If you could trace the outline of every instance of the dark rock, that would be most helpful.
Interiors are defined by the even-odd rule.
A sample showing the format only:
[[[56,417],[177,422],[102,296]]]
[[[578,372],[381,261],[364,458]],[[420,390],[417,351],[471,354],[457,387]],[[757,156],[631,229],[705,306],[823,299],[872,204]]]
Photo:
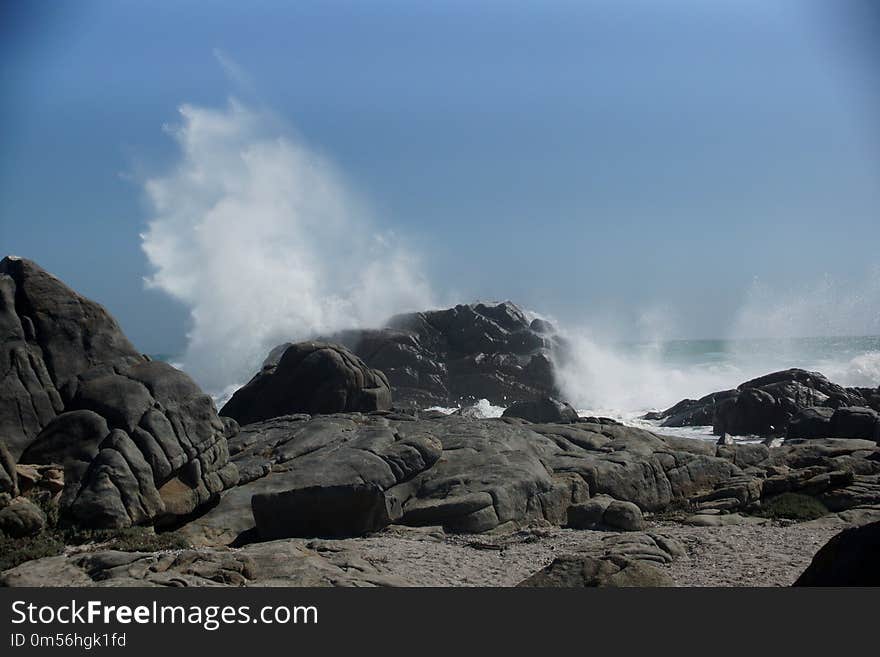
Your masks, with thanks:
[[[190,513],[237,480],[237,469],[229,463],[224,430],[212,402],[189,377],[165,363],[153,362],[137,352],[105,309],[78,294],[30,261],[8,257],[0,263],[0,371],[7,372],[0,383],[0,427],[11,456],[22,466],[37,465],[55,472],[62,467],[65,475],[45,480],[48,487],[63,481],[64,489],[60,501],[63,520],[90,527],[125,527]]]
[[[712,424],[715,434],[748,435],[786,435],[790,425],[798,417],[794,437],[813,437],[814,433],[821,430],[826,414],[821,412],[801,416],[802,410],[813,407],[835,408],[863,405],[865,401],[857,389],[847,389],[829,381],[821,374],[798,369],[789,369],[760,377],[741,384],[737,389],[713,393],[698,400],[685,400],[662,412],[651,414],[651,418],[662,420],[664,426],[691,426]]]
[[[631,560],[620,557],[603,557],[584,555],[564,555],[557,558],[549,565],[521,582],[518,587],[666,587],[675,585],[671,578],[662,570],[643,561]]]
[[[862,438],[877,441],[880,437],[880,413],[870,408],[859,406],[837,408],[831,419],[831,434],[827,437],[846,438]]]
[[[341,537],[358,536],[380,530],[400,517],[401,509],[394,507],[394,498],[387,498],[381,488],[374,484],[353,484],[349,485],[307,487],[273,493],[257,494],[252,497],[252,507],[257,530],[261,537],[267,539],[294,537]]]
[[[831,419],[835,412],[835,408],[827,407],[808,407],[799,410],[790,423],[787,434],[787,438],[803,438],[808,439],[833,437],[831,426]]]
[[[875,522],[864,526],[847,529],[835,536],[817,552],[811,563],[795,582],[793,586],[880,586],[880,522]]]
[[[785,422],[782,411],[773,395],[761,389],[752,388],[744,390],[739,394],[722,401],[716,406],[713,421],[713,431],[717,434],[729,433],[735,435],[763,435],[773,433],[778,433],[779,429]]]
[[[736,444],[735,440],[731,435],[727,433],[723,433],[719,439],[716,444],[720,446],[732,446]]]
[[[624,531],[639,531],[643,530],[645,525],[642,513],[638,506],[630,502],[614,500],[605,511],[602,521],[606,526]]]
[[[644,521],[642,513],[638,506],[630,502],[622,502],[606,496],[598,496],[582,503],[573,505],[568,508],[567,519],[567,526],[576,529],[607,529],[625,531],[640,531],[644,529]]]
[[[838,473],[824,475],[830,478],[835,477],[828,484],[818,499],[831,511],[839,512],[862,507],[868,507],[880,504],[880,475],[876,474],[868,475],[857,475],[850,473]]]
[[[19,497],[14,499],[6,506],[0,509],[0,533],[15,538],[37,535],[44,527],[46,523],[46,517],[43,511],[27,498]]]
[[[397,403],[421,406],[455,406],[484,398],[497,405],[555,395],[556,391],[551,352],[562,347],[564,343],[553,332],[553,327],[542,320],[529,321],[521,309],[509,302],[504,303],[460,305],[450,309],[400,315],[392,318],[385,329],[348,331],[328,337],[327,341],[344,344],[366,362],[368,366],[383,371],[387,375]]]
[[[538,333],[547,334],[551,334],[555,333],[555,329],[553,325],[549,322],[540,318],[536,318],[530,323],[529,328],[533,331]]]
[[[611,534],[602,538],[601,553],[606,556],[619,556],[630,560],[645,561],[660,565],[672,563],[675,559],[687,554],[684,548],[677,540],[655,533],[633,532]]]
[[[503,417],[514,417],[524,419],[533,423],[572,423],[578,421],[578,415],[574,408],[569,404],[550,397],[544,397],[538,400],[515,402],[504,411]]]
[[[695,426],[707,426],[713,423],[715,406],[728,398],[737,395],[737,390],[729,390],[710,394],[697,400],[686,399],[679,402],[665,411],[649,413],[644,416],[645,419],[654,420],[663,420],[662,426],[672,427]]]
[[[385,375],[380,371],[371,369],[359,358],[344,347],[320,342],[305,342],[287,345],[281,352],[276,348],[267,360],[262,370],[247,384],[236,392],[221,410],[221,414],[234,419],[241,425],[294,413],[324,414],[340,412],[389,410],[391,406],[391,391]]]

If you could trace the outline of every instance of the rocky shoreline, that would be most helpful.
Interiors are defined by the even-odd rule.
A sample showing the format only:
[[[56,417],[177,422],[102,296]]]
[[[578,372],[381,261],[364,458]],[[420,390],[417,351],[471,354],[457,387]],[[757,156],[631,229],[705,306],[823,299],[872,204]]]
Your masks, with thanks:
[[[8,569],[0,574],[2,585],[275,585],[690,586],[876,583],[876,561],[841,571],[872,537],[880,519],[880,390],[841,388],[817,373],[790,369],[696,400],[685,400],[652,418],[671,426],[714,424],[719,443],[661,435],[604,418],[582,417],[557,397],[552,362],[565,356],[566,345],[548,323],[530,319],[513,304],[478,304],[393,318],[385,330],[352,332],[313,342],[282,344],[270,353],[261,370],[220,409],[181,371],[138,354],[106,310],[78,294],[30,261],[9,257],[0,262],[0,370],[0,536]],[[464,411],[447,415],[424,407],[465,403],[480,397],[509,407],[502,418],[484,419]],[[764,442],[736,440],[743,434]]]

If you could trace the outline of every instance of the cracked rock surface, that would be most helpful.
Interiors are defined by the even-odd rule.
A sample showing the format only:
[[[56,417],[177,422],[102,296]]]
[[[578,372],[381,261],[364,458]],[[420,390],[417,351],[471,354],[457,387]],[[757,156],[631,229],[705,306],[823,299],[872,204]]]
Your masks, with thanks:
[[[227,427],[220,421],[212,402],[188,376],[165,363],[154,362],[137,352],[104,307],[79,295],[28,259],[9,257],[0,262],[0,430],[8,454],[20,464],[62,465],[65,485],[60,502],[64,520],[86,527],[118,528],[161,521],[188,514],[237,481],[237,468],[229,463],[226,442]],[[8,488],[8,474],[0,477],[0,484]]]

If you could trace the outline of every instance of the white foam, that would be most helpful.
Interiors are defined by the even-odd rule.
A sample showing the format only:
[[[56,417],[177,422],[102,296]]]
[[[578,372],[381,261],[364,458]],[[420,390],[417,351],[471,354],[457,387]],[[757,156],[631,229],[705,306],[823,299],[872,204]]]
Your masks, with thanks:
[[[412,250],[374,223],[341,176],[327,160],[284,131],[272,117],[231,100],[227,108],[215,109],[185,105],[180,109],[181,125],[168,129],[179,147],[179,159],[169,171],[143,183],[153,213],[141,243],[154,272],[147,284],[168,293],[190,307],[192,323],[182,365],[205,388],[219,395],[231,382],[245,380],[256,371],[268,351],[278,343],[349,328],[381,325],[391,314],[434,306],[430,290]]]

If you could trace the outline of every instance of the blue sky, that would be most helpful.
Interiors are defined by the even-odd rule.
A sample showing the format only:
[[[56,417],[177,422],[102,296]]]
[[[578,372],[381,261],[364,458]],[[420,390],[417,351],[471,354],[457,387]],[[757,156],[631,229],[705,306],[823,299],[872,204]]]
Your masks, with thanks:
[[[673,337],[723,337],[757,280],[782,295],[808,294],[812,283],[830,277],[843,288],[861,285],[877,266],[880,187],[880,113],[876,15],[865,2],[435,2],[83,2],[3,3],[0,31],[0,250],[35,259],[80,291],[106,304],[143,351],[177,353],[183,349],[190,308],[142,282],[152,272],[139,239],[152,215],[141,181],[172,169],[181,153],[162,125],[178,122],[180,104],[225,108],[229,97],[273,114],[301,142],[331,161],[380,225],[407,240],[440,299],[508,298],[569,322],[614,326],[627,336],[637,334],[640,319],[659,314]]]

